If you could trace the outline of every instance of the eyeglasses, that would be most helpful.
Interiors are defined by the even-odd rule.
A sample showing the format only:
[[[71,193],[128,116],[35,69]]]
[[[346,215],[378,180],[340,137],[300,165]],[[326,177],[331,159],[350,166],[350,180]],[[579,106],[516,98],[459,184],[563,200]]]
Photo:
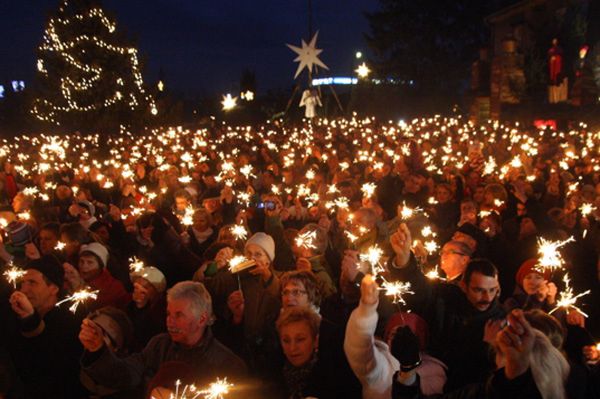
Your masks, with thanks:
[[[305,290],[295,289],[288,290],[290,289],[284,289],[282,292],[282,296],[286,296],[290,295],[294,297],[297,297],[301,295],[307,294],[307,293]]]

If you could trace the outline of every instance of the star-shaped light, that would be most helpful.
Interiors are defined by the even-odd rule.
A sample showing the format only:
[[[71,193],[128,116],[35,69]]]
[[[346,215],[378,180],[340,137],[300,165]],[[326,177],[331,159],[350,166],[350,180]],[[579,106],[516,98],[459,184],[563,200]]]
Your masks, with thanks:
[[[324,69],[329,70],[329,69],[317,56],[324,50],[316,48],[316,43],[318,35],[317,31],[308,45],[302,38],[302,48],[288,44],[287,45],[290,49],[299,55],[293,60],[299,63],[297,70],[295,74],[294,78],[295,80],[305,67],[311,72],[312,72],[314,65],[320,66]]]
[[[254,98],[254,94],[252,91],[248,90],[246,92],[242,92],[240,95],[242,99],[248,101],[252,101]]]
[[[236,107],[237,103],[237,97],[233,97],[228,93],[228,94],[223,96],[223,101],[222,99],[221,103],[223,106],[223,110],[226,111],[230,110]]]
[[[361,79],[362,78],[367,78],[371,71],[366,64],[366,63],[363,62],[355,71]]]

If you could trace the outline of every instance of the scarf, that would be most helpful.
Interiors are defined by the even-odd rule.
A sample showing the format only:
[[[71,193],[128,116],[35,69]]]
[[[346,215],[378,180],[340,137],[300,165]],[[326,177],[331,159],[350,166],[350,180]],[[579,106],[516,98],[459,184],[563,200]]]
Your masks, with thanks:
[[[314,367],[318,360],[317,352],[314,352],[310,360],[305,365],[298,367],[291,365],[287,360],[282,371],[289,394],[289,398],[294,399],[300,399],[304,398],[303,392],[306,387],[308,379],[312,372]]]

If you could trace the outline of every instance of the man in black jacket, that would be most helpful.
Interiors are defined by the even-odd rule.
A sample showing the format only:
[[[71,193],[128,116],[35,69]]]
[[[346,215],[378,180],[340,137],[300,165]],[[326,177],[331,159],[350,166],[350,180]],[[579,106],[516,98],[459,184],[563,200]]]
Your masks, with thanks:
[[[404,223],[390,239],[390,243],[396,255],[390,262],[390,271],[394,279],[410,282],[415,293],[410,299],[412,309],[427,320],[430,332],[429,350],[432,355],[445,362],[448,367],[448,379],[445,390],[451,390],[470,383],[483,381],[493,369],[493,364],[488,357],[488,345],[484,340],[484,334],[493,335],[500,327],[500,320],[504,318],[505,313],[498,300],[500,289],[497,269],[490,261],[483,259],[472,259],[468,264],[461,282],[457,285],[439,281],[431,282],[425,277],[410,254],[411,234]]]
[[[65,307],[56,307],[65,275],[63,268],[55,258],[50,256],[42,256],[41,258],[30,262],[26,267],[26,273],[21,281],[20,289],[11,294],[10,305],[16,317],[8,318],[5,332],[8,351],[18,377],[23,386],[23,398],[81,398],[83,390],[78,379],[78,362],[82,349],[77,339],[79,320]]]

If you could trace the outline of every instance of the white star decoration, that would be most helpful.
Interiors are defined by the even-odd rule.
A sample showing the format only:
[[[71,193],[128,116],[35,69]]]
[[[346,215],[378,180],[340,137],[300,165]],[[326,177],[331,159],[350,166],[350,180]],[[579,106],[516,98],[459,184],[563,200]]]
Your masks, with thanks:
[[[313,66],[316,65],[328,70],[329,69],[317,56],[324,50],[316,48],[316,43],[318,35],[317,31],[308,45],[302,38],[302,48],[287,44],[290,49],[299,55],[293,60],[299,63],[297,70],[294,77],[295,80],[305,67],[312,73]]]

